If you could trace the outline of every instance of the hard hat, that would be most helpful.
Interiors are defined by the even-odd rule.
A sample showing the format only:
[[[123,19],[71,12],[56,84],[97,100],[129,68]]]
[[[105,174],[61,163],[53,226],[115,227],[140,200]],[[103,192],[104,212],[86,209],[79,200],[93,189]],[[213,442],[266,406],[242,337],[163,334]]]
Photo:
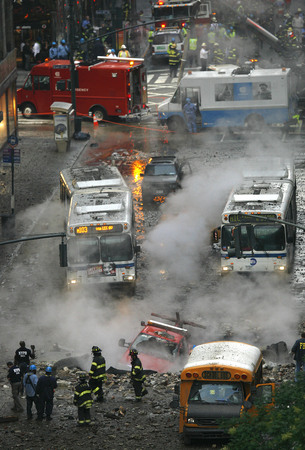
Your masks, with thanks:
[[[85,381],[87,378],[87,374],[85,373],[80,373],[79,376],[79,380],[81,381]]]
[[[206,47],[206,43],[202,43],[203,48],[205,45]]]
[[[111,52],[114,53],[115,53],[115,49],[111,49]]]
[[[30,365],[29,370],[32,371],[36,370],[36,366],[34,365]]]
[[[290,26],[287,31],[292,32],[293,30],[292,26],[291,28]]]
[[[121,46],[121,49],[126,49],[126,47],[123,43]]]
[[[111,53],[111,49],[108,49],[107,53],[110,54]]]
[[[45,370],[46,373],[52,373],[52,367],[48,366],[47,366]]]
[[[214,45],[215,46],[219,46],[219,43],[215,42]]]
[[[64,38],[63,40],[62,38],[61,43],[64,44],[66,43]]]
[[[81,44],[85,42],[85,39],[83,38],[81,38],[80,41]]]
[[[150,30],[153,31],[154,29],[153,25],[152,27],[151,25]]]
[[[188,97],[187,96],[186,101],[187,103],[191,103],[191,99]]]
[[[214,22],[218,21],[217,20],[216,17],[212,17],[211,21],[212,20]]]
[[[174,43],[175,42],[175,38],[172,38],[171,41],[172,42]]]
[[[131,350],[130,348],[129,355],[132,356],[137,356],[138,355],[138,351],[134,348],[132,348]]]
[[[93,346],[92,349],[92,353],[101,353],[101,349],[97,346]]]
[[[52,42],[52,45],[57,45],[56,42]]]

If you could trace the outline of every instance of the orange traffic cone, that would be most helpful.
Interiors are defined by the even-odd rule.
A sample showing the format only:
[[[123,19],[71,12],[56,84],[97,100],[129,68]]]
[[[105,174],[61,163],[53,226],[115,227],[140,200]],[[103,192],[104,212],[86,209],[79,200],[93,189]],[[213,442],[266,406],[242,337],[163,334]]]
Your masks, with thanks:
[[[94,127],[98,127],[98,121],[94,113],[93,116],[93,125]]]

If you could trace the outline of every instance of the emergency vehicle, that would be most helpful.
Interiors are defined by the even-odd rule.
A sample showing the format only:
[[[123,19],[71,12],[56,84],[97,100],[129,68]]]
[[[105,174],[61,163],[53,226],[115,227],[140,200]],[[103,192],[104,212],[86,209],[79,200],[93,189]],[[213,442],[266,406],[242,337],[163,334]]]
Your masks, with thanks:
[[[259,400],[266,405],[266,409],[271,408],[274,403],[274,393],[275,387],[274,383],[262,384],[263,378],[263,356],[259,348],[246,343],[230,341],[216,341],[202,344],[194,347],[180,376],[180,384],[175,390],[179,397],[172,406],[179,406],[179,431],[183,436],[185,444],[190,444],[193,439],[223,439],[228,437],[221,426],[223,419],[238,418],[245,411],[255,415],[255,402]]]
[[[296,87],[291,70],[287,68],[273,69],[265,69],[249,67],[240,67],[229,65],[223,65],[217,70],[193,72],[190,70],[182,79],[171,99],[167,99],[158,105],[158,119],[161,124],[167,124],[168,128],[173,131],[185,130],[186,126],[183,110],[187,98],[197,105],[197,117],[198,127],[206,128],[211,127],[246,127],[253,130],[261,130],[264,125],[283,125],[293,117],[297,108],[296,95]]]
[[[173,27],[167,27],[165,28],[161,28],[156,30],[154,34],[152,45],[152,61],[156,60],[161,59],[165,57],[168,58],[169,54],[169,44],[173,43],[173,39],[175,40],[176,50],[182,54],[184,49],[184,40],[180,29]]]
[[[210,22],[211,12],[211,1],[189,0],[158,0],[152,7],[152,16],[155,21],[155,28],[163,28],[175,26],[182,27],[182,25],[190,21],[201,24]]]
[[[130,117],[134,114],[147,113],[147,82],[146,71],[142,59],[123,59],[105,58],[101,62],[91,65],[76,64],[76,87],[75,91],[76,97],[76,111],[79,116],[90,116],[94,114],[97,120],[102,120],[112,116],[125,117]],[[55,102],[71,102],[71,71],[70,60],[52,60],[33,67],[26,80],[24,86],[17,91],[17,104],[25,118],[30,118],[35,114],[51,114],[50,106]]]
[[[249,167],[244,173],[243,181],[232,189],[222,214],[222,220],[220,242],[221,274],[244,273],[274,273],[283,274],[291,272],[293,266],[296,234],[296,227],[288,224],[295,224],[297,216],[296,205],[296,182],[294,166],[292,162],[285,162],[277,158],[269,160],[257,160],[249,163]],[[287,223],[276,222],[276,220],[281,220]]]
[[[104,164],[98,167],[88,168],[74,168],[62,171],[60,179],[61,187],[61,199],[69,204],[69,210],[66,222],[67,254],[66,258],[67,276],[68,287],[104,284],[116,286],[126,286],[132,293],[135,287],[136,277],[136,267],[137,253],[140,249],[135,240],[134,217],[132,194],[116,167]]]
[[[173,322],[176,325],[171,325],[167,323],[151,320],[140,322],[143,328],[132,342],[126,343],[124,338],[119,340],[119,346],[128,348],[120,359],[119,367],[124,368],[131,367],[129,352],[131,348],[137,349],[143,366],[146,370],[153,370],[162,373],[176,370],[183,365],[187,358],[191,349],[190,340],[190,334],[188,330],[184,328],[184,324],[188,324],[194,327],[205,328],[204,326],[190,322],[180,320],[179,313],[176,313],[176,319],[153,313],[151,313],[152,316],[163,318]]]

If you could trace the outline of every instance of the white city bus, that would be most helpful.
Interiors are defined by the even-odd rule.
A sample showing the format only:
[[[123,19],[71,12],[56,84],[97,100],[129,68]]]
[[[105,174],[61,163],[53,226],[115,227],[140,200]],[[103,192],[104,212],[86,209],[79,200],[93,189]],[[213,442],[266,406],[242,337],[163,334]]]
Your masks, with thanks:
[[[137,253],[139,249],[135,239],[133,202],[131,193],[117,168],[104,164],[96,167],[67,169],[61,172],[60,176],[61,192],[61,199],[69,204],[69,210],[66,222],[67,252],[66,262],[68,287],[79,285],[108,284],[128,287],[132,292],[135,286]]]
[[[296,184],[294,166],[289,163],[282,164],[279,160],[274,159],[273,161],[266,161],[263,169],[257,165],[249,164],[250,169],[245,173],[242,183],[235,187],[231,192],[222,214],[222,222],[220,236],[221,268],[221,274],[238,272],[242,273],[279,272],[289,273],[293,266],[296,231],[295,226],[274,221],[276,219],[296,224]]]

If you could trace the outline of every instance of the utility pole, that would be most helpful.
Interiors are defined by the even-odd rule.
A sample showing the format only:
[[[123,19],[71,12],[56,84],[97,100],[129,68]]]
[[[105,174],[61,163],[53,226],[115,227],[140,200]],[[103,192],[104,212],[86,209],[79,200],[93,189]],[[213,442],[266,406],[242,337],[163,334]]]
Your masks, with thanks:
[[[77,117],[76,104],[76,96],[75,92],[76,86],[76,71],[74,62],[75,46],[75,17],[74,0],[69,0],[69,33],[70,55],[70,62],[71,84],[71,100],[74,111],[74,119],[75,133],[81,132],[81,118]]]

